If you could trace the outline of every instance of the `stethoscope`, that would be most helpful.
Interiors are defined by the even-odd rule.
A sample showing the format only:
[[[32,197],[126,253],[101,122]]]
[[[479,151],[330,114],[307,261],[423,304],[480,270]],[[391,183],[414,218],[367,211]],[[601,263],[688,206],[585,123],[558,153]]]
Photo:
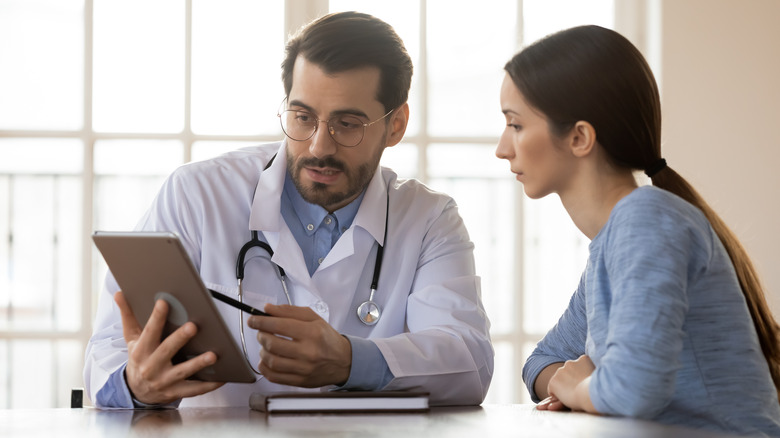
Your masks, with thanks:
[[[276,266],[287,302],[292,306],[292,301],[287,287],[285,271],[282,267],[272,261],[274,251],[268,243],[261,241],[257,230],[251,230],[251,239],[243,245],[239,251],[236,262],[236,273],[239,303],[243,304],[243,291],[242,284],[245,275],[244,271],[246,254],[253,248],[261,248],[269,254],[269,262]],[[379,306],[373,299],[377,290],[384,250],[383,245],[378,244],[370,291],[368,299],[357,307],[357,317],[364,325],[373,326],[378,322],[381,316],[381,310]],[[248,358],[244,333],[243,311],[239,311],[240,325],[240,337],[245,356]],[[389,192],[386,199],[387,206],[385,220],[384,243],[387,239],[387,234],[389,211]],[[273,163],[274,155],[264,169],[267,169]],[[259,374],[258,370],[253,371]]]

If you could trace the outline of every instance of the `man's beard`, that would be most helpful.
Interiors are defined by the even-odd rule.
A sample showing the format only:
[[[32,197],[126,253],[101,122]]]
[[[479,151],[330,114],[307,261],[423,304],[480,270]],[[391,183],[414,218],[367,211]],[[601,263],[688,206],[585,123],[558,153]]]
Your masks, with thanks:
[[[356,169],[348,169],[344,163],[330,156],[323,159],[313,157],[301,158],[295,161],[288,150],[287,167],[297,190],[307,202],[319,205],[330,211],[329,206],[338,205],[348,199],[353,198],[363,191],[373,176],[381,157],[381,149],[379,152],[379,156],[361,165]],[[304,186],[299,176],[305,167],[329,167],[343,172],[347,180],[347,186],[345,191],[337,192],[331,192],[328,185],[316,182],[312,182],[310,186]]]

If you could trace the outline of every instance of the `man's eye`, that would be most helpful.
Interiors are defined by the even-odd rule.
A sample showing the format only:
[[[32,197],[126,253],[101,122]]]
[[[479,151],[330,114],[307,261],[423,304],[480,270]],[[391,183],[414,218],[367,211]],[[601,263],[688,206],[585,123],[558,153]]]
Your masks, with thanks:
[[[299,112],[300,113],[296,113],[295,119],[297,122],[306,124],[311,123],[314,119],[311,115],[307,113]]]
[[[361,120],[354,117],[341,117],[336,120],[337,127],[344,129],[356,129],[360,128],[363,124]]]

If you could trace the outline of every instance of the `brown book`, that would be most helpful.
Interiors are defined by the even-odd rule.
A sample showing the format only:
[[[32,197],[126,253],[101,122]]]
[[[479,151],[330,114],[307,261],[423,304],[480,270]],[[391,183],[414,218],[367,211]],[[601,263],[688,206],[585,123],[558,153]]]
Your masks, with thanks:
[[[420,392],[394,391],[381,391],[377,392],[361,391],[329,391],[327,392],[292,392],[265,394],[259,393],[253,393],[249,399],[250,408],[254,410],[271,413],[341,413],[391,412],[395,413],[406,412],[425,412],[429,410],[428,393]]]

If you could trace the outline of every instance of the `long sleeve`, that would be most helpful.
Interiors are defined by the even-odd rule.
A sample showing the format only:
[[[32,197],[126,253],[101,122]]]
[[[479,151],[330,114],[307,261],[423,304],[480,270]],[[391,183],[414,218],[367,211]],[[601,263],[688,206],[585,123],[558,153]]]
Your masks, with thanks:
[[[337,389],[356,390],[363,390],[376,391],[381,390],[394,378],[385,360],[377,346],[371,341],[357,337],[346,335],[345,336],[350,342],[352,350],[352,364],[349,377],[346,383]]]
[[[681,366],[679,359],[685,336],[683,327],[688,309],[687,291],[689,279],[698,276],[704,264],[698,260],[701,253],[705,261],[711,253],[712,237],[705,235],[703,240],[697,230],[687,226],[688,222],[674,211],[661,205],[652,210],[620,209],[610,221],[607,236],[599,243],[596,257],[603,260],[603,269],[594,273],[593,279],[594,290],[600,291],[589,304],[595,314],[608,315],[608,323],[595,328],[597,337],[604,336],[605,341],[595,363],[597,367],[591,380],[590,389],[591,400],[598,412],[646,418],[651,418],[659,414],[671,401],[675,391],[676,375]]]
[[[582,287],[582,280],[577,290],[572,296],[568,306],[557,323],[538,344],[527,360],[523,368],[522,377],[534,402],[540,401],[534,390],[534,386],[536,379],[543,369],[554,363],[577,359],[580,355],[585,354],[585,346],[587,327],[585,308],[585,292]]]

